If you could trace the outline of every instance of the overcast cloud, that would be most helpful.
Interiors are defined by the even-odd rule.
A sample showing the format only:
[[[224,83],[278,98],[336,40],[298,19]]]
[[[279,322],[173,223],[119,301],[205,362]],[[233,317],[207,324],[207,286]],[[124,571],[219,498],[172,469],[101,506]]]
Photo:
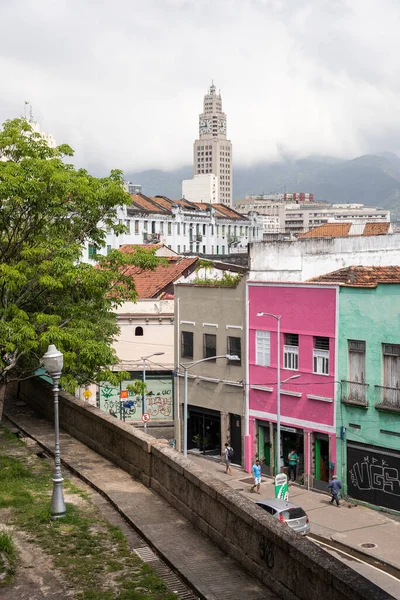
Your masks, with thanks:
[[[2,98],[0,109],[0,121],[23,114],[25,99],[33,104],[34,114],[43,130],[52,132],[58,143],[67,142],[76,150],[76,163],[97,172],[116,167],[130,171],[149,168],[173,168],[192,163],[192,144],[198,133],[198,114],[202,109],[203,97],[213,78],[222,95],[223,108],[228,118],[228,136],[233,142],[234,163],[248,164],[289,155],[298,157],[316,153],[352,157],[362,153],[389,150],[400,153],[400,0],[2,0],[0,7],[1,38],[0,71]]]

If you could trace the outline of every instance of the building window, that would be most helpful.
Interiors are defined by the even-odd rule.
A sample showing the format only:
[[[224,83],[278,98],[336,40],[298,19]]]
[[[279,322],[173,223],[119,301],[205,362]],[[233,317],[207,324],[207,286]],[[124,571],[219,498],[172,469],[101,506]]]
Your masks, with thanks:
[[[181,333],[181,357],[184,358],[193,359],[193,332],[183,331]]]
[[[313,372],[317,374],[329,375],[329,337],[318,337],[318,336],[314,338],[313,365]]]
[[[234,364],[240,366],[241,364],[241,338],[239,337],[230,337],[230,335],[227,339],[227,351],[228,355],[235,356],[239,358],[239,360],[229,361],[230,364]]]
[[[393,388],[399,389],[400,377],[400,345],[390,344],[382,344],[383,350],[383,383],[384,387]]]
[[[177,245],[177,249],[178,255],[180,252],[180,250],[181,246],[179,245]]]
[[[111,245],[107,245],[107,255],[110,253],[112,248]]]
[[[168,222],[167,227],[167,231],[168,233],[166,234],[171,235],[172,233],[172,223],[170,222]]]
[[[223,244],[222,249],[222,253],[224,256],[225,252],[225,247]]]
[[[143,229],[146,233],[148,230],[148,221],[144,221],[143,224]]]
[[[212,334],[204,334],[203,337],[203,342],[204,346],[203,351],[203,357],[206,358],[215,357],[216,355],[216,335]]]
[[[222,225],[222,237],[226,236],[225,235],[225,225]]]
[[[139,220],[135,220],[134,225],[134,230],[135,234],[138,234],[139,232]]]
[[[156,223],[157,222],[153,221],[151,223],[151,231],[153,234],[156,233]]]
[[[97,250],[95,246],[93,244],[89,244],[88,247],[88,257],[89,259],[93,259],[96,255],[97,254]]]
[[[180,223],[177,223],[177,235],[180,235]]]
[[[186,235],[186,223],[184,223],[183,226],[183,235]]]
[[[162,221],[161,220],[159,224],[160,228],[160,234],[163,234],[164,232],[164,222]]]
[[[203,245],[203,254],[207,253],[206,252],[206,247],[207,246]]]
[[[203,235],[206,235],[206,226],[207,225],[203,224],[202,231]]]
[[[127,229],[127,233],[130,234],[131,232],[131,223],[130,219],[126,220],[125,222]]]
[[[270,366],[270,331],[256,330],[256,364],[262,366]]]
[[[365,402],[366,398],[365,371],[365,358],[366,346],[365,341],[355,340],[348,340],[348,381],[344,383],[347,385],[347,392],[345,395],[350,401]]]
[[[285,333],[284,358],[284,368],[291,370],[298,370],[298,361],[299,339],[297,334]]]
[[[138,325],[135,329],[135,336],[143,336],[143,327],[139,326]]]

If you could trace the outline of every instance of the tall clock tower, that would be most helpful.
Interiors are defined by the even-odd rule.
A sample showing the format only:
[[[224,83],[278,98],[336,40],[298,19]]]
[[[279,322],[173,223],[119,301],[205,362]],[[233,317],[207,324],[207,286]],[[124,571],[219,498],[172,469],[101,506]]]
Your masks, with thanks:
[[[232,204],[232,144],[227,138],[227,121],[225,113],[222,112],[222,102],[220,93],[216,94],[216,89],[213,83],[204,97],[204,102],[203,111],[199,116],[199,139],[195,140],[194,145],[194,175],[207,174],[215,174],[218,178],[219,198],[219,202],[231,206]]]

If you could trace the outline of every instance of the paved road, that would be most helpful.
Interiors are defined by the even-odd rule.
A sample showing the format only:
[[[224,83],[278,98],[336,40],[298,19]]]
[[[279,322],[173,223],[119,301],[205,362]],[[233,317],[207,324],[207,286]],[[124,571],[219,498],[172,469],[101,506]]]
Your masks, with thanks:
[[[400,583],[399,579],[366,562],[354,557],[349,553],[331,547],[327,544],[319,542],[315,542],[323,549],[333,556],[338,559],[361,575],[365,577],[398,600],[400,600]]]

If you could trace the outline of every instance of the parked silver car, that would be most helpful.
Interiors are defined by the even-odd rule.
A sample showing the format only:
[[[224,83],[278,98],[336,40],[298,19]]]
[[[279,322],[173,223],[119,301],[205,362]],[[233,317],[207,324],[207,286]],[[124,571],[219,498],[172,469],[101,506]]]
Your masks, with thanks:
[[[307,535],[310,531],[309,518],[303,509],[295,504],[281,499],[272,499],[270,500],[260,501],[255,504],[282,522],[285,523],[295,531],[303,535]]]

